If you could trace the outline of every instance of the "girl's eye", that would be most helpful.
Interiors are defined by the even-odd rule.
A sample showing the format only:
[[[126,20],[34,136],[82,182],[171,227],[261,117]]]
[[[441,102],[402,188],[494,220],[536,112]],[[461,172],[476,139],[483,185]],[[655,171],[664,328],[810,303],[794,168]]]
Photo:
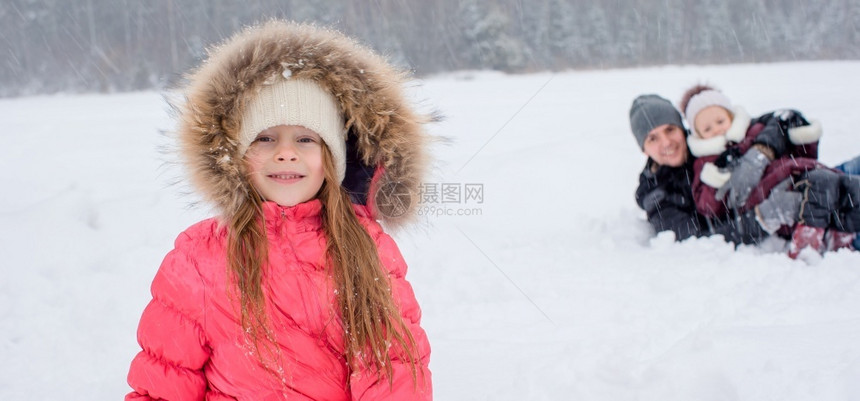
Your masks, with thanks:
[[[314,143],[316,142],[315,138],[309,137],[301,137],[303,138],[299,138],[298,142],[303,143]]]
[[[274,141],[274,139],[270,137],[264,136],[260,136],[255,139],[255,142],[270,142]]]

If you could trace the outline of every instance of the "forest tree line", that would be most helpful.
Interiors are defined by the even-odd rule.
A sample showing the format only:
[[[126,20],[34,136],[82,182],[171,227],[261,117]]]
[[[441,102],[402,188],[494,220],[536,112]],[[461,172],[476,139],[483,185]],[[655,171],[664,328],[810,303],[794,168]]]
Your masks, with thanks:
[[[312,0],[153,0],[3,0],[0,10],[0,46],[5,64],[0,71],[0,97],[57,92],[107,92],[162,88],[175,83],[188,68],[199,63],[208,47],[248,24],[272,17],[314,22],[339,29],[377,50],[395,63],[420,75],[463,69],[491,69],[513,72],[674,64],[700,64],[860,58],[860,0],[619,0],[599,1],[573,0]]]

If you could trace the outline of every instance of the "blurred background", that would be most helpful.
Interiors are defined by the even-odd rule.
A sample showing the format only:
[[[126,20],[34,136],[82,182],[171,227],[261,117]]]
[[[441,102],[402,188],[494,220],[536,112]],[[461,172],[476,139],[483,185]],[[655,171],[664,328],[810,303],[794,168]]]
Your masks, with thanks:
[[[364,1],[354,0],[166,0],[144,1],[122,0],[1,0],[0,7],[0,97],[67,92],[114,92],[167,88],[204,57],[206,48],[252,22],[274,17],[313,22],[331,26],[372,46],[399,65],[411,69],[419,76],[455,70],[489,69],[510,72],[555,71],[569,69],[596,69],[673,64],[711,64],[860,58],[860,0],[821,1],[789,0],[615,0],[606,1],[566,0],[527,1],[519,0],[443,0],[423,1],[381,0]]]

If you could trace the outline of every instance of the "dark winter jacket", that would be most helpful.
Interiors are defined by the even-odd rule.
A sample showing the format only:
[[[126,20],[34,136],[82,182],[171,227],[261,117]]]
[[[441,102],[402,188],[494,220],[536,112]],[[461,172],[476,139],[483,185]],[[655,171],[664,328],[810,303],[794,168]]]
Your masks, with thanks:
[[[763,145],[771,149],[774,154],[774,161],[767,166],[758,185],[750,195],[747,202],[738,210],[742,213],[752,209],[766,198],[775,186],[790,176],[799,177],[807,171],[822,167],[816,160],[818,143],[821,133],[821,126],[816,122],[809,123],[799,112],[792,110],[778,111],[766,114],[751,120],[742,108],[736,107],[733,111],[734,119],[731,127],[725,135],[704,140],[691,135],[688,139],[688,145],[692,154],[697,157],[694,166],[693,194],[698,212],[708,217],[722,217],[728,214],[724,200],[716,198],[716,192],[728,180],[731,173],[725,169],[756,144]]]
[[[678,241],[693,237],[699,237],[720,234],[728,241],[737,244],[743,243],[748,244],[757,243],[767,235],[756,221],[752,212],[741,215],[736,218],[708,219],[697,213],[692,193],[693,169],[693,159],[688,154],[688,162],[680,167],[661,166],[654,168],[655,164],[650,157],[639,177],[639,186],[636,192],[636,200],[640,207],[646,211],[648,220],[656,232],[673,231]]]
[[[794,189],[803,192],[803,201],[800,214],[800,222],[807,225],[816,227],[831,228],[845,232],[860,232],[860,176],[844,174],[840,171],[823,168],[810,171],[799,179]]]

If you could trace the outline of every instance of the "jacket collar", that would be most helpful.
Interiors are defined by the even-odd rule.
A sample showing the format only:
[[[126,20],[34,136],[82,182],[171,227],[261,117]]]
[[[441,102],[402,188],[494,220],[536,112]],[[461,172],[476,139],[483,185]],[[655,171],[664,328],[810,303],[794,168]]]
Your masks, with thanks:
[[[298,231],[308,231],[321,229],[322,202],[318,199],[314,199],[292,206],[282,206],[274,202],[268,200],[261,205],[267,228],[276,230],[285,223],[295,225]],[[369,207],[365,205],[352,204],[353,209],[360,220],[373,220]]]
[[[275,202],[269,201],[263,202],[262,207],[264,215],[268,220],[274,218],[282,218],[294,221],[300,221],[308,218],[319,217],[322,207],[321,202],[317,199],[313,199],[293,206],[281,206]]]

